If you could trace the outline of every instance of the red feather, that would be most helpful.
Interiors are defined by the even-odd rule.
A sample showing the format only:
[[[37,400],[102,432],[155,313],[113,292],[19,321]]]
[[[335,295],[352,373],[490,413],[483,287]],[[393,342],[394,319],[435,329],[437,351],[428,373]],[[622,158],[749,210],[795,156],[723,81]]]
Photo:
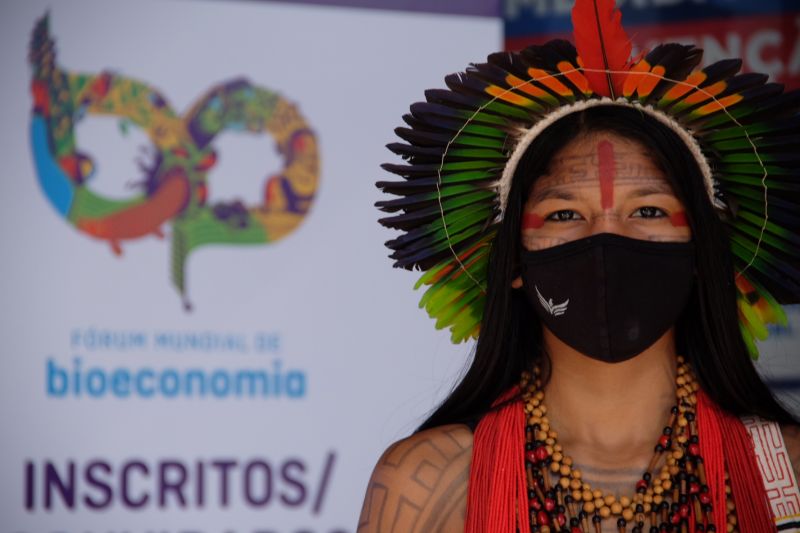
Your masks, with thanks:
[[[631,42],[621,23],[621,12],[616,8],[615,0],[576,0],[572,11],[575,45],[584,68],[602,70],[606,72],[584,72],[592,90],[598,94],[614,98],[621,95],[623,84],[630,66]],[[627,71],[624,73],[614,73],[609,71]]]

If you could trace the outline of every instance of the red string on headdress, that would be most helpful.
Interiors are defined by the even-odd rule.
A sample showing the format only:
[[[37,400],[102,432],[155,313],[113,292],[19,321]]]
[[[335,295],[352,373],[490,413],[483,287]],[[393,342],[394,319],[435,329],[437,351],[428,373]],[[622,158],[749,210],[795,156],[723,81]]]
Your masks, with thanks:
[[[708,486],[711,493],[715,525],[721,532],[726,523],[726,511],[724,475],[724,466],[727,466],[740,531],[751,533],[773,533],[777,531],[773,515],[766,496],[763,480],[757,463],[753,441],[740,419],[723,411],[700,389],[697,393],[697,420],[699,444]]]
[[[524,451],[525,433],[525,414],[521,400],[507,402],[519,394],[519,387],[514,387],[499,398],[494,406],[501,405],[483,417],[475,430],[473,442],[473,451],[467,504],[465,533],[530,533]]]

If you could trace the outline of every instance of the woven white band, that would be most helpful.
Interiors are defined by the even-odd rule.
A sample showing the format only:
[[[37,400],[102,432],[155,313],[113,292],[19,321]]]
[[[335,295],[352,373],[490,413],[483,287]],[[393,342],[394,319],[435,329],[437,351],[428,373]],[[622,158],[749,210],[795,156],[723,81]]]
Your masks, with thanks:
[[[724,204],[715,196],[715,182],[713,178],[711,169],[697,141],[692,134],[671,117],[665,113],[646,105],[621,98],[614,100],[605,97],[598,99],[584,100],[562,106],[550,113],[532,127],[523,131],[505,167],[497,187],[500,200],[500,219],[504,215],[512,180],[517,166],[521,158],[535,138],[554,123],[570,114],[582,111],[591,107],[615,105],[634,108],[652,117],[668,127],[682,139],[698,164],[704,179],[705,188],[710,200],[715,207],[723,208]]]

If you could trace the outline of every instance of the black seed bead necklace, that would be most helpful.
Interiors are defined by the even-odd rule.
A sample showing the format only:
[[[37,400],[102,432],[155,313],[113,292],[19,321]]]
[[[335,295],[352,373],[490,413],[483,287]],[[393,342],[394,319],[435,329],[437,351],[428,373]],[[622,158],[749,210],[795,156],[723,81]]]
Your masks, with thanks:
[[[692,530],[699,533],[716,532],[737,533],[736,517],[726,474],[727,524],[720,530],[713,522],[713,508],[700,451],[695,415],[697,383],[683,357],[678,357],[676,384],[676,403],[654,449],[654,456],[635,487],[634,495],[617,498],[614,494],[605,494],[582,479],[582,474],[557,441],[557,434],[550,426],[538,366],[532,374],[523,374],[520,388],[525,405],[526,429],[525,457],[531,533],[601,533],[605,520],[616,520],[618,533],[687,533]]]

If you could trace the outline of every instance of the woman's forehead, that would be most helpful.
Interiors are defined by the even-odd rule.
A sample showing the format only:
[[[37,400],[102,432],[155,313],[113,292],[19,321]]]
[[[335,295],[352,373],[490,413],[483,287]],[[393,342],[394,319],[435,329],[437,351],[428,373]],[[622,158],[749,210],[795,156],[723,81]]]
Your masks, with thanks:
[[[612,187],[639,188],[646,187],[660,189],[670,194],[672,190],[666,175],[657,165],[643,144],[610,132],[592,132],[576,138],[555,154],[549,164],[547,173],[536,180],[532,193],[533,197],[547,189],[580,189],[586,187],[604,187],[608,190]]]

